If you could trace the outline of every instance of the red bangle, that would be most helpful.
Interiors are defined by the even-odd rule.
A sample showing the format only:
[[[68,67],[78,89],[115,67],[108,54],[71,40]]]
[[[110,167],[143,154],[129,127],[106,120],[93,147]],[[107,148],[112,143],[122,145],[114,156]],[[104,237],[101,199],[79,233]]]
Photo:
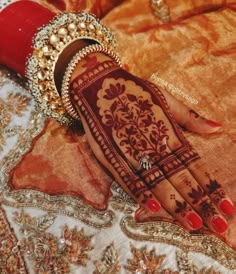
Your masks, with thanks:
[[[38,29],[49,22],[56,14],[46,8],[42,6],[37,3],[29,1],[18,1],[6,7],[0,14],[0,35],[1,39],[0,48],[0,63],[25,76],[27,59],[33,51],[32,44],[34,35],[36,34]]]

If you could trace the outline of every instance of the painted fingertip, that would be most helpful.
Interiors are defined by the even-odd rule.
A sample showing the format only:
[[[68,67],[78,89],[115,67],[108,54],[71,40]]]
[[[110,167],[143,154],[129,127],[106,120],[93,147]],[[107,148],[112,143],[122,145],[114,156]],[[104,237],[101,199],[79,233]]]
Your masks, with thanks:
[[[195,230],[200,229],[202,227],[203,223],[202,218],[201,220],[200,216],[193,212],[189,212],[191,213],[188,213],[186,217],[189,225]]]
[[[153,199],[149,199],[147,202],[147,205],[150,210],[155,213],[159,211],[161,208],[161,206],[157,201]]]
[[[224,214],[229,215],[229,216],[234,214],[235,212],[235,208],[231,202],[229,200],[225,199],[224,200],[220,202],[219,206],[221,210]]]
[[[219,123],[211,120],[207,120],[206,118],[206,123],[210,126],[214,128],[218,127],[222,127],[222,124]]]
[[[215,216],[212,220],[211,223],[213,230],[218,233],[222,233],[226,231],[228,228],[228,226],[225,220],[219,216]]]

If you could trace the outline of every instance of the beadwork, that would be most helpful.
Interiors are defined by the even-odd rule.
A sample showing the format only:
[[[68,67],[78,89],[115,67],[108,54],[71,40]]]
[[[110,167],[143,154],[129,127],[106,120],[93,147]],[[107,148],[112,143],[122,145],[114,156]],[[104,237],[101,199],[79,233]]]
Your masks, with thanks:
[[[95,16],[83,12],[77,14],[73,13],[64,13],[57,16],[48,24],[42,27],[37,33],[33,42],[33,53],[28,60],[27,64],[26,75],[29,80],[29,87],[33,94],[41,109],[45,114],[54,118],[62,124],[71,124],[72,119],[67,113],[55,84],[54,76],[54,72],[57,61],[64,49],[77,40],[86,39],[102,45],[112,52],[116,47],[116,42],[111,32],[104,26],[100,22]]]

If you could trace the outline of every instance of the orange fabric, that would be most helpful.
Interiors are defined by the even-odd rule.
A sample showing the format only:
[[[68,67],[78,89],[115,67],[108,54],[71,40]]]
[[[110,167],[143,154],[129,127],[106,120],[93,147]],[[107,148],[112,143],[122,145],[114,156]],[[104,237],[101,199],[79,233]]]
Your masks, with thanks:
[[[80,0],[76,1],[70,0],[56,0],[58,1],[52,0],[38,0],[38,2],[54,10],[72,12],[77,12],[83,10],[85,10],[94,14],[98,17],[101,18],[107,13],[115,6],[121,3],[124,0],[111,0],[113,1],[105,0]]]
[[[45,132],[37,139],[31,152],[27,154],[14,170],[11,177],[10,184],[13,189],[26,189],[28,188],[41,191],[50,194],[57,194],[70,195],[81,198],[99,210],[106,208],[108,199],[110,194],[110,187],[112,180],[102,169],[97,163],[86,140],[84,135],[78,132],[74,133],[68,131],[66,127],[62,127],[56,122],[51,120],[45,129]]]

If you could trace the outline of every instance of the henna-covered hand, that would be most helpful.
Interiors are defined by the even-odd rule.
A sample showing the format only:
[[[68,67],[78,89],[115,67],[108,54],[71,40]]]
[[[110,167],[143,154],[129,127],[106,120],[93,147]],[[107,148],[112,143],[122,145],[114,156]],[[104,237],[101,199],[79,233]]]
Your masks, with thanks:
[[[169,111],[165,98],[157,87],[150,83],[132,75],[121,68],[107,56],[98,53],[85,58],[77,67],[71,79],[70,92],[72,103],[79,113],[93,151],[98,160],[106,167],[125,190],[144,208],[148,211],[156,212],[162,207],[164,208],[190,230],[199,229],[204,223],[216,232],[221,233],[227,230],[227,223],[222,214],[230,215],[234,213],[234,207],[219,183],[209,174],[207,167],[203,161],[186,140],[180,128],[176,123]]]

